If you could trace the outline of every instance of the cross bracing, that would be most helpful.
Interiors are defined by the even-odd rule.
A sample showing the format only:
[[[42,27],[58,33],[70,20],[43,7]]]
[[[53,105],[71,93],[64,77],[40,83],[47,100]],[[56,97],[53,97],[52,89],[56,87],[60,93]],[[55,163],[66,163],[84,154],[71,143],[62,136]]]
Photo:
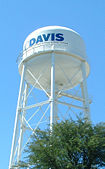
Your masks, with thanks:
[[[75,118],[81,112],[83,112],[85,117],[89,118],[90,120],[89,109],[89,103],[91,103],[91,100],[89,100],[87,92],[86,78],[85,63],[84,61],[81,61],[81,66],[75,70],[74,74],[69,79],[69,77],[60,64],[56,65],[55,64],[55,56],[52,52],[51,67],[49,67],[50,71],[51,80],[49,86],[51,87],[46,89],[42,82],[41,84],[41,80],[43,77],[46,82],[47,80],[44,76],[48,68],[44,67],[39,71],[37,76],[34,75],[32,71],[28,68],[27,67],[27,63],[24,62],[21,77],[20,87],[17,106],[15,124],[13,137],[11,153],[9,169],[13,169],[14,168],[19,169],[18,165],[20,161],[24,161],[25,151],[27,147],[27,145],[31,140],[32,135],[37,133],[34,132],[39,128],[43,130],[50,126],[51,131],[53,123],[59,122],[70,118]],[[63,85],[61,84],[60,88],[56,88],[58,87],[55,80],[56,72],[56,70],[60,70],[58,71],[62,73],[62,75],[66,80],[67,84]],[[83,79],[76,87],[72,87],[74,86],[73,81],[73,79],[77,77],[79,72],[81,72]],[[26,81],[25,76],[26,72],[28,72],[28,75],[33,79],[34,83],[33,85],[30,84]],[[71,86],[70,90],[69,86]]]

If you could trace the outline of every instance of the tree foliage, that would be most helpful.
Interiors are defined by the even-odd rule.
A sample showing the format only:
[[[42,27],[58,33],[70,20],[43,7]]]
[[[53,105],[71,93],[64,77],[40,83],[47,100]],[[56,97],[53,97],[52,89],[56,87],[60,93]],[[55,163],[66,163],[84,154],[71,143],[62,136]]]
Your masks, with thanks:
[[[53,127],[53,129],[51,133],[50,130],[43,131],[39,130],[36,131],[36,135],[33,136],[32,141],[28,146],[28,157],[27,162],[33,165],[33,167],[31,168],[38,169],[82,169],[101,168],[105,166],[105,123],[101,123],[93,126],[92,124],[82,119],[78,119],[77,121],[70,120],[64,121],[66,122],[56,123]]]

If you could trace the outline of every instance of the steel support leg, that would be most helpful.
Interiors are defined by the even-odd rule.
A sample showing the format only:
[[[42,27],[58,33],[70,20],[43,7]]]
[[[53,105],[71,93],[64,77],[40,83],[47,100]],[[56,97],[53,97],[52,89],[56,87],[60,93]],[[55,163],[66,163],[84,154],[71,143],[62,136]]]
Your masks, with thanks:
[[[85,116],[89,121],[90,119],[90,114],[89,105],[89,101],[87,89],[86,75],[86,73],[85,62],[82,62],[81,65],[82,74],[83,80],[81,83],[81,87],[83,99],[84,101],[83,100],[83,104],[85,111]]]
[[[21,159],[21,154],[22,148],[23,136],[25,129],[25,124],[24,120],[26,113],[27,112],[23,109],[21,120],[21,126],[19,139],[18,146],[17,159],[17,164]],[[24,93],[23,106],[21,107],[25,108],[27,100],[26,98],[27,98],[28,85],[27,82],[25,88]]]
[[[14,159],[16,148],[16,143],[18,134],[19,116],[20,111],[19,108],[21,105],[22,100],[22,96],[24,89],[24,81],[25,69],[25,65],[23,65],[23,68],[21,78],[20,86],[18,100],[17,104],[16,115],[14,129],[12,143],[11,152],[9,165],[9,169],[13,169],[12,165],[14,165]]]

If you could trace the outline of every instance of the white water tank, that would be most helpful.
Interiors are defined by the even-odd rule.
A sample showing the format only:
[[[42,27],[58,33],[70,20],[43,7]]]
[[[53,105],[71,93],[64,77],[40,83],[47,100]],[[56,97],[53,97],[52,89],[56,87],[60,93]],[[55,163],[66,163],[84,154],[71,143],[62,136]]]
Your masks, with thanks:
[[[86,71],[86,76],[88,76],[89,72],[89,64],[87,63],[87,59],[85,45],[83,40],[78,33],[68,28],[59,26],[47,26],[49,27],[44,27],[37,30],[36,30],[30,34],[29,35],[24,42],[23,47],[23,49],[21,61],[19,64],[19,72],[21,75],[22,71],[22,67],[24,62],[26,66],[25,80],[29,83],[33,85],[35,84],[35,79],[36,78],[39,82],[46,90],[50,90],[51,78],[50,72],[51,70],[51,58],[52,52],[54,53],[55,57],[55,87],[57,91],[62,90],[60,89],[66,90],[74,87],[79,84],[82,80],[81,61],[85,61]],[[29,74],[29,70],[31,72],[34,77],[36,77],[34,78]],[[40,86],[36,85],[37,88],[40,88]]]

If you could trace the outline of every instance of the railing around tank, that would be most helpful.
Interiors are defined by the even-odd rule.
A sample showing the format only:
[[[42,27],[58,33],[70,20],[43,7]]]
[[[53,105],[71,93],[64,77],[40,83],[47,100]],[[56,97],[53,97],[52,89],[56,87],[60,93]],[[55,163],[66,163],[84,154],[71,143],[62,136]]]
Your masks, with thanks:
[[[46,42],[42,43],[33,45],[33,47],[30,47],[20,52],[17,58],[16,63],[19,64],[21,64],[19,63],[23,60],[23,56],[26,55],[25,58],[28,56],[29,56],[29,52],[31,52],[31,56],[32,55],[39,52],[50,50],[55,50],[66,51],[69,47],[70,49],[70,44],[65,42]]]
[[[42,52],[51,50],[55,51],[53,50],[65,51],[65,52],[71,49],[71,47],[70,43],[66,42],[44,42],[42,43],[33,45],[33,46],[26,49],[20,52],[17,58],[16,62],[19,66],[20,63],[23,59],[28,57],[29,56],[34,55],[32,54],[37,54],[38,52]],[[83,59],[88,60],[87,57],[83,57]],[[81,54],[81,50],[80,52],[78,48],[78,50]],[[76,48],[75,49],[76,51]]]

